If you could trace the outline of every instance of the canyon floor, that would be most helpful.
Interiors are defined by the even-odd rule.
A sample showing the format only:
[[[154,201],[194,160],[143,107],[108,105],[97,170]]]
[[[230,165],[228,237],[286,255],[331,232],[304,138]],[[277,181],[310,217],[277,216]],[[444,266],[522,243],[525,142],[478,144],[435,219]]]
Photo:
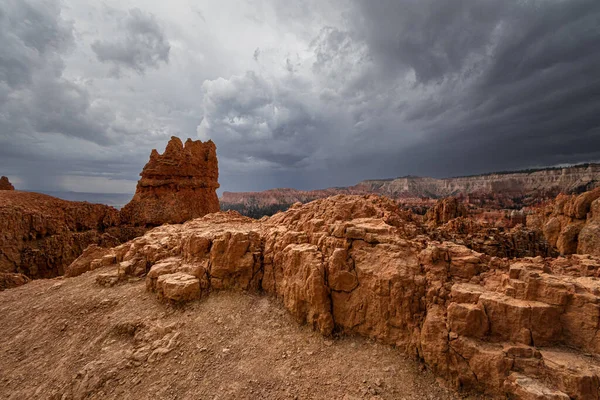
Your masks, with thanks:
[[[70,279],[37,280],[18,288],[0,292],[0,337],[4,338],[0,351],[0,398],[7,399],[138,399],[145,398],[168,399],[241,399],[249,398],[282,399],[457,399],[458,395],[442,386],[421,364],[406,358],[396,349],[358,337],[325,338],[306,326],[299,326],[277,301],[262,295],[226,291],[215,293],[203,300],[176,307],[159,303],[154,294],[146,292],[144,280],[135,280],[108,288],[95,284],[95,278],[104,268]]]

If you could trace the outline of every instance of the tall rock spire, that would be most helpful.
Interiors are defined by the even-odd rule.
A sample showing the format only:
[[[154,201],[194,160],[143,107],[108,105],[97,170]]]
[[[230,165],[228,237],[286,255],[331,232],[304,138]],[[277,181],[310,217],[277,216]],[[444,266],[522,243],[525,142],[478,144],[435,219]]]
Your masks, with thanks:
[[[218,164],[215,144],[210,140],[206,142],[187,140],[184,145],[178,137],[172,137],[162,155],[153,149],[151,153],[149,162],[144,167],[133,199],[123,209],[121,213],[124,222],[145,226],[156,226],[168,223],[179,223],[211,213],[219,211],[219,203],[216,191],[219,187],[218,178]]]

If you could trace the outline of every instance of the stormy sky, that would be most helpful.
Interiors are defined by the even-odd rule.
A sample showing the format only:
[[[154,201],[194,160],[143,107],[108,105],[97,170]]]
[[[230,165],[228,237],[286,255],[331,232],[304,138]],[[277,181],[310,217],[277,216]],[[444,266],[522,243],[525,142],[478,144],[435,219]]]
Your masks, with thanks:
[[[170,136],[214,141],[217,145],[222,191],[261,190],[274,187],[317,188],[354,184],[363,179],[416,175],[442,177],[512,169],[600,160],[600,0],[121,0],[117,1],[49,0],[1,0],[0,5],[0,175],[8,175],[18,189],[99,192],[133,192],[139,174],[153,147],[162,152]]]

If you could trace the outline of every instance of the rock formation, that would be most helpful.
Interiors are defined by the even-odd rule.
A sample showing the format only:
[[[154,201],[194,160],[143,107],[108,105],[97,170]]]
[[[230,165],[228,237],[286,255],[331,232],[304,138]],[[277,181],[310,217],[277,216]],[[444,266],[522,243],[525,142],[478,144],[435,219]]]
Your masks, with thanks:
[[[438,199],[453,196],[464,195],[468,203],[475,204],[487,209],[518,208],[554,198],[560,193],[578,193],[595,188],[600,183],[600,164],[584,164],[571,167],[497,173],[472,176],[440,179],[410,176],[393,179],[367,180],[350,187],[338,187],[321,190],[303,191],[292,189],[274,189],[261,192],[248,192],[242,193],[224,192],[221,199],[221,208],[225,210],[232,209],[254,217],[272,214],[277,211],[284,210],[290,205],[296,202],[306,202],[339,194],[378,194],[403,202],[407,199],[431,198]]]
[[[177,223],[220,210],[215,190],[219,186],[215,144],[210,141],[206,143],[188,140],[185,145],[175,136],[168,144],[163,156],[153,150],[148,163],[143,169],[134,199],[120,212],[110,206],[68,201],[41,194],[16,191],[4,176],[0,181],[0,235],[0,275],[0,288],[12,287],[27,282],[29,278],[48,278],[62,275],[67,267],[77,258],[92,257],[105,247],[110,248],[142,234],[146,231],[146,226],[160,225],[164,223]],[[73,276],[81,273],[76,267],[67,270],[67,275]]]
[[[439,241],[448,241],[465,246],[473,250],[492,256],[504,258],[541,256],[546,257],[554,256],[558,254],[545,238],[540,230],[526,227],[520,225],[510,228],[498,227],[480,222],[471,218],[460,217],[449,221],[445,224],[427,230],[427,237]]]
[[[149,161],[144,167],[133,199],[123,209],[121,213],[122,217],[125,222],[140,226],[157,226],[166,223],[179,223],[211,213],[219,211],[219,204],[216,190],[219,186],[218,179],[218,165],[216,153],[216,147],[212,141],[206,142],[187,140],[185,146],[178,137],[172,137],[167,146],[164,154],[160,155],[156,150],[152,150]]]
[[[434,226],[439,226],[459,217],[467,217],[467,210],[463,203],[453,196],[440,201],[428,211],[425,217],[428,223]]]
[[[119,211],[109,206],[79,202],[72,202],[37,193],[14,191],[0,191],[0,274],[23,274],[30,278],[48,278],[62,275],[66,267],[90,244],[112,247],[143,233],[143,230],[119,226]],[[24,283],[28,281],[13,275],[4,275],[0,280]],[[12,286],[8,284],[0,286]]]
[[[600,279],[600,259],[589,256],[572,256],[553,259],[539,257],[508,260],[483,254],[454,243],[423,239],[418,226],[390,200],[374,196],[336,196],[304,205],[295,204],[286,212],[256,221],[233,212],[212,214],[180,225],[164,225],[114,249],[104,250],[93,260],[88,258],[75,267],[84,270],[95,263],[113,268],[97,276],[97,283],[108,286],[127,280],[129,276],[146,276],[147,289],[165,301],[178,302],[200,298],[216,290],[259,290],[278,298],[297,320],[326,335],[336,332],[362,335],[394,346],[408,354],[422,360],[435,372],[459,388],[480,390],[490,396],[529,399],[600,399]]]
[[[439,200],[429,209],[424,218],[424,223],[420,224],[417,217],[417,224],[423,228],[418,232],[429,240],[442,241],[448,241],[465,246],[471,249],[489,255],[503,258],[547,256],[554,256],[558,254],[545,238],[540,229],[524,227],[525,213],[521,211],[486,211],[467,203],[469,209],[465,205],[464,200],[452,197]]]
[[[557,248],[561,255],[575,254],[573,253],[600,255],[600,188],[577,195],[559,195],[556,200],[538,208],[536,213],[527,217],[527,225],[542,230],[549,243]]]
[[[0,179],[0,190],[15,190],[13,185],[10,182],[6,176],[2,176]]]

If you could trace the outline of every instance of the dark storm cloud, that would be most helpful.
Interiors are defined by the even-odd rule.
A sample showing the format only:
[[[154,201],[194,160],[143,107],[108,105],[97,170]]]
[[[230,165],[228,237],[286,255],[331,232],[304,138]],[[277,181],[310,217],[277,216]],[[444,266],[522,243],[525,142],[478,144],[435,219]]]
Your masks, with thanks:
[[[62,67],[62,60],[56,55],[72,44],[72,25],[60,19],[60,9],[55,2],[50,1],[33,3],[19,0],[5,0],[0,6],[0,69],[0,84],[8,85],[12,89],[31,84],[35,71],[44,68],[48,68],[51,74],[57,74]]]
[[[63,55],[73,44],[72,24],[62,19],[58,3],[54,1],[16,1],[8,0],[0,9],[0,87],[6,90],[7,96],[0,96],[0,142],[31,140],[32,135],[39,133],[53,133],[86,139],[101,144],[106,144],[112,142],[106,131],[110,116],[103,115],[92,108],[88,93],[84,87],[61,77],[64,68]]]
[[[19,177],[23,188],[56,188],[62,175],[74,172],[79,162],[88,165],[86,175],[93,175],[92,171],[109,170],[114,161],[107,163],[108,157],[98,156],[98,146],[108,146],[115,143],[115,131],[111,128],[116,116],[112,110],[93,100],[84,83],[64,77],[65,62],[64,58],[74,47],[73,23],[63,18],[59,2],[51,0],[9,0],[0,4],[0,168],[4,173]]]
[[[142,74],[148,68],[158,68],[161,62],[169,63],[170,44],[163,30],[153,15],[145,13],[138,9],[131,9],[125,17],[119,23],[122,36],[115,39],[94,41],[91,46],[99,61],[112,63],[116,67],[112,72],[118,75],[121,67],[128,68]]]
[[[370,54],[381,68],[393,73],[410,68],[414,70],[418,81],[424,83],[444,79],[447,75],[460,71],[470,57],[479,56],[491,42],[496,27],[512,10],[519,7],[517,1],[477,0],[456,0],[452,1],[430,0],[384,0],[378,1],[356,0],[357,8],[352,20],[358,27],[358,32],[368,44]]]
[[[101,5],[70,0],[7,0],[0,2],[0,171],[30,182],[30,186],[59,185],[63,176],[135,180],[152,147],[162,150],[169,135],[192,136],[217,142],[223,190],[252,190],[280,187],[310,188],[353,184],[364,178],[392,177],[406,174],[443,176],[600,160],[600,2],[596,0],[299,0],[293,3],[276,0],[254,0],[246,2],[198,0],[191,9],[187,1],[132,0],[125,5],[113,0]]]
[[[306,85],[289,97],[276,92],[265,107],[297,109],[289,102],[301,100],[305,113],[297,114],[293,121],[279,120],[281,130],[289,123],[295,133],[313,145],[301,147],[293,140],[288,141],[289,146],[278,146],[282,155],[294,154],[281,159],[255,149],[276,149],[277,130],[271,128],[268,134],[256,135],[258,124],[244,126],[244,131],[229,126],[238,135],[220,136],[217,128],[211,131],[224,148],[234,147],[233,140],[253,144],[236,146],[240,160],[245,154],[284,167],[295,167],[294,173],[279,177],[276,186],[293,186],[299,173],[321,182],[322,171],[328,171],[331,183],[408,174],[446,176],[574,162],[600,160],[600,62],[600,2],[593,0],[505,1],[488,0],[426,1],[399,0],[373,1],[355,0],[347,13],[347,23],[339,27],[325,27],[313,40],[312,99],[305,99]],[[214,116],[235,110],[216,100],[213,106]],[[287,77],[267,81],[272,85],[291,87]],[[248,110],[245,119],[252,120],[258,113]],[[246,96],[256,90],[249,88]]]
[[[453,122],[448,114],[443,122],[445,127],[435,124],[429,128],[430,139],[444,142],[444,147],[428,144],[431,151],[424,153],[447,164],[451,173],[462,173],[594,160],[600,160],[600,74],[600,55],[595,49],[600,41],[600,2],[579,0],[575,1],[525,2],[512,5],[490,29],[495,31],[495,39],[489,42],[489,56],[476,72],[477,76],[458,91],[452,92],[454,105],[446,103],[446,108],[437,112],[451,110],[458,117]]]

